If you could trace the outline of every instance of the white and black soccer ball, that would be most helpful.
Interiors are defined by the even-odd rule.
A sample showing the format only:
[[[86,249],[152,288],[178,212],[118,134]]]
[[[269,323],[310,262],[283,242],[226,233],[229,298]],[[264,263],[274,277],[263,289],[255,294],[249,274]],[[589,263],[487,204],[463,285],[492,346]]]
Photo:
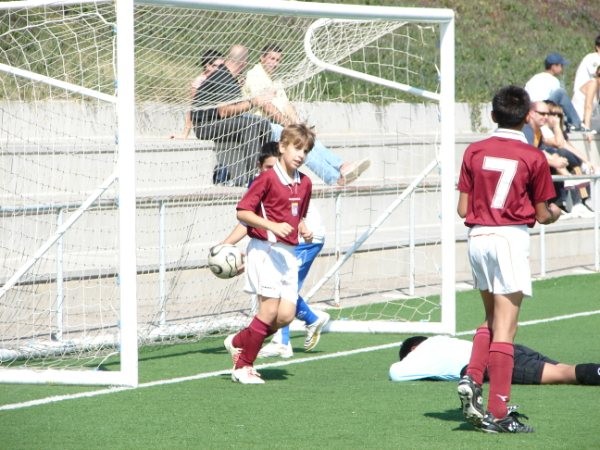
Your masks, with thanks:
[[[240,250],[235,245],[227,244],[219,244],[209,249],[208,264],[211,271],[214,274],[219,278],[226,279],[234,277],[238,274],[239,270],[242,265],[242,256]]]

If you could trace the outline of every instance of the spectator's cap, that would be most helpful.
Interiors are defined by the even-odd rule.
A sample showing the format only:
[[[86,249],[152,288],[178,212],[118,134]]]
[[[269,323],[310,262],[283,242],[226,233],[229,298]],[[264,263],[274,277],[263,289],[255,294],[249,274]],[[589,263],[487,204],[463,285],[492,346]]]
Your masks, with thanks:
[[[549,54],[548,54],[545,60],[545,65],[549,65],[558,64],[565,66],[569,64],[569,63],[563,56],[558,53],[551,53]]]

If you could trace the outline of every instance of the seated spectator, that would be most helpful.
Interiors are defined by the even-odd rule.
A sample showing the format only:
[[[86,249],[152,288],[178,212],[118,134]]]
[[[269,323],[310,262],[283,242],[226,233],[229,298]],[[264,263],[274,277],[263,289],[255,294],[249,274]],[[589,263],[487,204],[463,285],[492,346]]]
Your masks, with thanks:
[[[255,114],[268,118],[271,122],[273,140],[278,142],[284,125],[299,122],[298,113],[289,100],[282,85],[271,77],[282,62],[283,52],[279,45],[271,44],[263,48],[259,63],[248,71],[243,89],[245,95],[251,97],[267,93],[272,95],[271,101],[262,104],[253,110]],[[304,164],[329,185],[336,184],[343,186],[349,184],[362,174],[370,166],[370,162],[367,158],[354,162],[343,162],[342,158],[335,154],[317,139]]]
[[[197,138],[230,144],[217,150],[217,165],[213,177],[214,183],[230,183],[237,186],[246,186],[252,175],[255,160],[263,144],[270,140],[271,130],[269,121],[250,113],[253,108],[268,102],[272,99],[268,93],[242,100],[241,88],[238,79],[247,65],[248,49],[241,45],[233,45],[224,63],[220,66],[198,87],[192,102],[192,121]]]
[[[195,78],[194,78],[190,84],[190,92],[189,96],[191,104],[198,89],[202,83],[224,63],[224,56],[218,51],[212,49],[205,52],[202,56],[201,61],[201,66],[205,69]],[[180,136],[172,135],[170,138],[187,139],[192,127],[192,114],[191,110],[187,110],[185,117],[185,121],[184,130]]]
[[[597,76],[597,68],[600,67],[600,34],[595,39],[594,46],[595,44],[595,51],[587,54],[582,59],[576,71],[574,82],[573,103],[577,109],[578,106],[574,98],[583,85]],[[583,109],[582,107],[580,112],[578,109],[579,114],[583,119],[582,113]]]
[[[564,66],[569,63],[559,53],[550,53],[546,58],[544,62],[545,70],[531,77],[524,87],[528,93],[532,102],[536,102],[546,100],[551,100],[560,105],[563,109],[567,117],[567,124],[572,131],[589,131],[582,127],[582,122],[565,90],[557,77],[562,74]]]
[[[539,147],[544,151],[550,154],[558,154],[566,158],[568,162],[567,169],[570,175],[580,175],[594,172],[594,167],[588,159],[586,154],[570,143],[567,133],[565,131],[563,119],[564,114],[560,106],[549,100],[544,101],[548,106],[549,113],[545,124],[541,127],[542,137],[542,145]],[[573,217],[588,218],[593,217],[593,212],[586,202],[590,199],[589,184],[589,180],[580,180],[567,180],[563,182],[564,190],[562,194],[570,193],[572,206],[570,213],[562,219]],[[566,200],[567,199],[563,199],[563,204]]]
[[[578,157],[567,150],[555,148],[544,144],[543,139],[543,133],[542,129],[546,125],[550,112],[548,104],[543,101],[532,102],[532,108],[528,117],[528,122],[523,128],[523,132],[529,144],[539,148],[543,151],[547,159],[553,174],[564,176],[572,175],[569,169],[573,170],[582,163]],[[570,213],[572,209],[568,200],[569,196],[569,192],[565,189],[564,182],[555,182],[555,187],[557,194],[557,198],[555,201],[565,212]],[[571,216],[563,214],[565,218],[574,217],[593,217],[593,213],[583,204],[581,199],[574,195],[573,202],[573,206],[580,205],[575,208],[575,213]]]
[[[544,145],[566,150],[566,153],[576,156],[574,157],[565,155],[572,166],[581,166],[581,173],[595,173],[595,168],[589,159],[586,153],[575,146],[568,140],[568,135],[564,121],[564,114],[562,108],[557,104],[549,99],[544,102],[548,105],[549,113],[547,117],[546,124],[542,126],[542,141]]]
[[[392,364],[389,370],[389,377],[391,381],[406,381],[427,379],[432,380],[459,380],[467,365],[471,354],[472,342],[448,336],[439,335],[431,337],[413,336],[403,341],[399,351],[399,361]],[[514,364],[512,376],[512,384],[532,385],[549,384],[563,384],[600,385],[600,364],[590,363],[571,365],[558,362],[549,358],[534,350],[519,344],[514,344]]]

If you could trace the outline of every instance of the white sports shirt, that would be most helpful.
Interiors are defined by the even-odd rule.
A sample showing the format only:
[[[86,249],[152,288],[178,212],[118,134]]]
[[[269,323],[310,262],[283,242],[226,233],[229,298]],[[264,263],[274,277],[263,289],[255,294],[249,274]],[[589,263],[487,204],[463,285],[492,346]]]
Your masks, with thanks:
[[[429,378],[446,381],[459,379],[461,369],[469,363],[472,347],[472,342],[447,336],[432,336],[421,343],[401,361],[392,364],[389,371],[389,377],[391,381],[408,381]]]

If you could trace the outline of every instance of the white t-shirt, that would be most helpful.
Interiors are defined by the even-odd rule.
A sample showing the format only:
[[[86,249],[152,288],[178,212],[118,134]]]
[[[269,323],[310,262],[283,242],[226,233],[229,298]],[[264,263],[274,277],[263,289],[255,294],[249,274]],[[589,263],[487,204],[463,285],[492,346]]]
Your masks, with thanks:
[[[264,69],[260,63],[255,65],[252,69],[247,72],[245,82],[242,91],[244,96],[251,97],[255,97],[271,90],[275,90],[275,97],[270,101],[280,112],[285,112],[285,107],[290,102],[280,82],[272,80],[268,73]],[[252,111],[255,115],[264,116],[263,110],[257,109]]]
[[[600,54],[596,52],[587,55],[583,58],[578,67],[575,76],[572,102],[580,118],[584,118],[585,102],[585,95],[581,92],[581,88],[584,84],[593,79],[597,68],[600,64]]]
[[[547,72],[542,72],[535,75],[526,83],[525,88],[529,95],[532,102],[548,100],[552,92],[561,88],[559,79]]]
[[[408,381],[429,378],[446,381],[459,379],[461,369],[469,363],[472,347],[472,342],[447,336],[439,336],[429,337],[419,345],[402,360],[391,365],[389,372],[390,381]]]
[[[574,94],[588,81],[594,77],[596,69],[600,64],[600,54],[596,52],[586,55],[581,61],[578,67],[575,75],[574,84]]]

